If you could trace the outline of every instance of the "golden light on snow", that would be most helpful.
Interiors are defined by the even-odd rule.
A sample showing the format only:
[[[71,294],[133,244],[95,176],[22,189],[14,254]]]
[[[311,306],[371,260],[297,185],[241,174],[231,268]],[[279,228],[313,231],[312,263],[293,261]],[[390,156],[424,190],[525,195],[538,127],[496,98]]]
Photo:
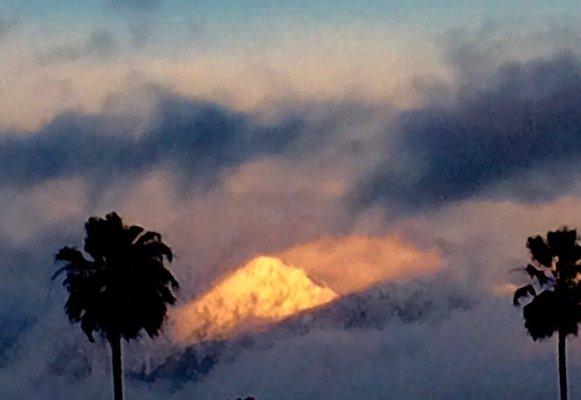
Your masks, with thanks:
[[[226,277],[208,292],[179,310],[175,314],[174,337],[182,342],[195,342],[213,339],[227,338],[232,334],[257,329],[295,314],[301,311],[325,304],[337,298],[337,294],[329,288],[315,284],[302,269],[286,264],[277,258],[260,256],[254,259]]]
[[[251,260],[220,280],[204,294],[176,310],[173,316],[173,336],[178,342],[191,343],[215,339],[224,339],[241,333],[255,331],[303,311],[324,305],[343,295],[363,290],[375,284],[392,280],[400,280],[421,276],[425,277],[438,270],[441,263],[441,256],[433,250],[421,250],[394,236],[377,237],[351,236],[336,238],[328,238],[296,246],[271,257],[260,256]]]

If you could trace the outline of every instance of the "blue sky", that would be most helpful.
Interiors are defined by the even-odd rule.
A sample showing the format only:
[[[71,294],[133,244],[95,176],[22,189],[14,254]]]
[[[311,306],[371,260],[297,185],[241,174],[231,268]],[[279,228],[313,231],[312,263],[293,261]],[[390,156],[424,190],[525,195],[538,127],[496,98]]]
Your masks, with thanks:
[[[403,29],[407,26],[419,26],[426,30],[444,29],[454,25],[501,19],[522,19],[534,21],[538,19],[565,21],[576,18],[570,11],[577,5],[575,1],[562,0],[550,2],[542,1],[489,1],[483,2],[465,1],[344,1],[240,1],[230,0],[208,1],[188,1],[170,0],[156,3],[151,7],[119,7],[106,0],[78,2],[70,1],[33,1],[23,2],[7,0],[0,7],[0,13],[6,16],[15,16],[31,23],[47,23],[55,29],[66,28],[67,23],[77,27],[101,24],[107,25],[116,20],[114,9],[123,14],[139,14],[154,13],[156,18],[170,30],[175,22],[185,18],[206,19],[228,32],[231,28],[249,30],[274,29],[278,24],[290,21],[298,26],[309,24],[340,26],[344,24],[370,23],[375,24],[393,24]]]
[[[94,0],[82,2],[64,1],[34,1],[22,2],[10,0],[0,4],[0,18],[18,25],[17,34],[21,36],[20,51],[45,52],[51,48],[85,40],[95,31],[106,31],[120,41],[120,55],[148,55],[154,58],[173,57],[191,57],[191,51],[228,52],[232,53],[249,48],[259,48],[279,42],[281,48],[304,37],[354,33],[351,39],[360,41],[362,46],[382,45],[380,35],[389,36],[389,41],[405,47],[415,43],[438,40],[445,32],[455,29],[476,29],[484,25],[518,26],[520,33],[550,27],[575,28],[580,18],[569,11],[575,7],[575,1],[560,0],[555,2],[533,1],[368,1],[237,1],[231,0],[209,1],[182,1],[178,0],[137,2],[124,0]],[[142,41],[148,35],[148,46],[141,46],[137,49],[128,48],[125,43]],[[356,37],[358,32],[377,32],[376,37]]]

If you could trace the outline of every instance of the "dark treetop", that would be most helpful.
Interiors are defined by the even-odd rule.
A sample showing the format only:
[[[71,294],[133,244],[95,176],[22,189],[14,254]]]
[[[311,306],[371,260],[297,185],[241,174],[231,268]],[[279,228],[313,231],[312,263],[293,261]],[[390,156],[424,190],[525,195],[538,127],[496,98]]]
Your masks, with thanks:
[[[97,332],[108,338],[120,336],[127,340],[136,338],[142,329],[151,337],[158,336],[166,316],[167,304],[174,305],[176,300],[172,291],[178,289],[178,283],[164,264],[165,259],[170,262],[173,257],[171,249],[163,243],[159,233],[147,231],[138,226],[125,226],[119,216],[113,212],[103,218],[91,217],[85,225],[86,235],[84,247],[85,253],[70,247],[64,247],[56,255],[56,260],[66,264],[54,274],[53,279],[64,272],[66,276],[63,283],[70,295],[64,309],[71,322],[78,322],[90,341],[94,341],[93,333]]]
[[[581,272],[581,248],[579,244],[576,230],[570,230],[565,227],[553,232],[548,232],[546,239],[540,236],[530,237],[527,242],[527,246],[530,251],[533,264],[529,264],[524,269],[534,283],[516,290],[514,297],[514,304],[518,305],[521,298],[531,295],[534,299],[524,307],[523,312],[526,328],[534,340],[552,336],[554,332],[558,331],[565,336],[571,334],[577,335],[578,329],[578,323],[581,319],[581,287],[578,277]],[[534,284],[543,292],[537,294]]]

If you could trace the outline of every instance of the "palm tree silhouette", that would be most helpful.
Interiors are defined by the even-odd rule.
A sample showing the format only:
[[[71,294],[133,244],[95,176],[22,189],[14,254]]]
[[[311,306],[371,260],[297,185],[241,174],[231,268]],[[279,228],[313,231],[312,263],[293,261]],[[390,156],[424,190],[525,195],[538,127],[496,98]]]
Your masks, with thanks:
[[[513,304],[518,306],[521,298],[532,296],[532,300],[523,308],[523,314],[525,321],[525,326],[534,341],[551,336],[558,331],[558,356],[560,392],[561,400],[567,400],[566,343],[566,336],[572,334],[577,336],[578,328],[578,323],[581,319],[581,287],[578,276],[581,272],[581,248],[576,230],[564,227],[556,231],[551,231],[547,233],[546,239],[540,236],[529,237],[526,245],[530,252],[533,263],[521,269],[528,274],[533,283],[522,287],[516,290],[513,299]],[[535,285],[542,291],[538,295],[535,289]]]
[[[121,336],[127,341],[138,338],[143,329],[151,338],[157,336],[160,332],[166,316],[167,306],[175,304],[176,300],[173,292],[179,288],[178,283],[169,270],[165,268],[164,261],[171,262],[173,257],[171,249],[163,242],[159,233],[147,231],[138,226],[125,226],[117,214],[113,211],[104,218],[92,217],[85,224],[86,237],[84,244],[84,251],[90,258],[85,257],[84,253],[72,247],[63,247],[55,256],[56,260],[66,264],[53,275],[53,280],[63,273],[67,275],[62,283],[70,294],[64,308],[71,323],[80,323],[82,329],[90,341],[94,342],[93,332],[97,332],[110,343],[112,353],[112,365],[115,400],[122,400],[123,392]]]

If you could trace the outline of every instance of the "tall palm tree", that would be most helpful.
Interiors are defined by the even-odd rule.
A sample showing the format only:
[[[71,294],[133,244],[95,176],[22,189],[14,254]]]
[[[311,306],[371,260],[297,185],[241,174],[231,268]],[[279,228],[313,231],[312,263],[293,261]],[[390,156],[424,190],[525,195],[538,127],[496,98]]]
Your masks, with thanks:
[[[55,256],[56,260],[65,264],[53,276],[53,280],[63,273],[67,276],[62,283],[70,294],[64,308],[71,323],[80,323],[82,329],[90,341],[94,342],[93,332],[98,333],[109,342],[112,352],[112,365],[115,400],[123,400],[123,391],[121,337],[127,341],[138,338],[143,329],[151,338],[157,336],[160,332],[166,316],[167,306],[175,304],[174,292],[179,286],[176,280],[164,264],[165,261],[171,262],[173,257],[171,249],[163,242],[159,233],[147,231],[138,226],[126,226],[114,211],[104,218],[92,217],[85,224],[86,237],[84,244],[84,253],[72,247],[63,247]]]
[[[561,400],[567,400],[566,343],[566,336],[572,334],[577,336],[578,324],[581,320],[581,287],[580,283],[581,271],[581,248],[576,230],[564,227],[556,231],[551,231],[547,233],[546,239],[540,236],[529,237],[527,243],[532,259],[532,263],[523,268],[534,283],[516,289],[513,300],[514,305],[518,305],[521,298],[529,296],[533,299],[522,309],[526,328],[534,341],[549,337],[558,332],[558,356],[560,392]]]

